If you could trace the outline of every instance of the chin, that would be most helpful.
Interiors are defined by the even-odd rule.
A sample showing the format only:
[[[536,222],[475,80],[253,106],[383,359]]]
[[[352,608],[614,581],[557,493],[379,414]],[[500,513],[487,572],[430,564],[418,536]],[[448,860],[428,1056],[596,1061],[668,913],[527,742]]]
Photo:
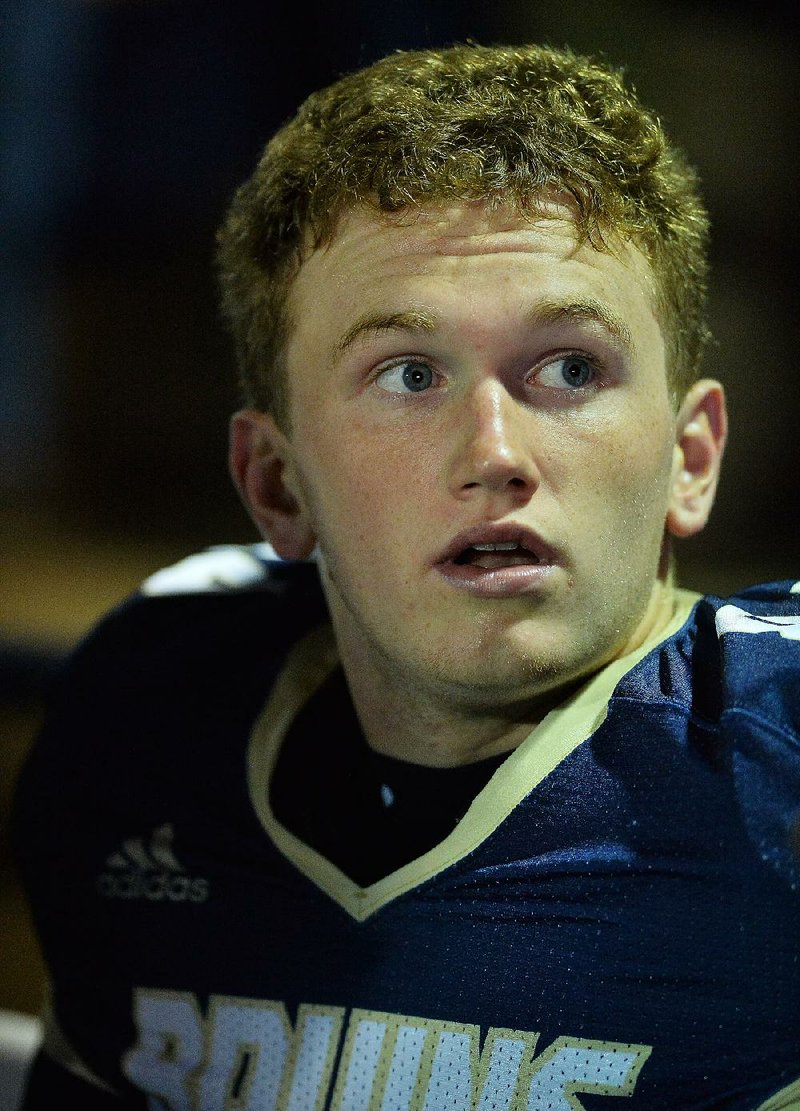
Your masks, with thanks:
[[[490,648],[484,643],[481,650],[473,656],[467,652],[455,654],[452,646],[433,660],[427,676],[448,692],[451,699],[476,709],[487,709],[532,701],[549,694],[561,687],[571,686],[603,665],[603,657],[596,663],[594,654],[589,658],[583,653],[553,644],[542,644],[540,639],[538,644],[500,644]]]

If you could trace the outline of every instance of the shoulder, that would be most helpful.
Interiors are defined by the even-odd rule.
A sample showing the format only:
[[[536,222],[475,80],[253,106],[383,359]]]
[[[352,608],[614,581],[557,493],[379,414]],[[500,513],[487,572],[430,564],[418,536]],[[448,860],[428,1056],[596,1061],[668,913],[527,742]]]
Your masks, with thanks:
[[[57,830],[76,827],[75,815],[90,809],[93,823],[111,825],[129,808],[131,827],[160,824],[150,814],[161,807],[171,820],[186,783],[206,781],[220,790],[226,782],[231,795],[244,790],[244,754],[250,730],[295,640],[327,618],[316,566],[275,561],[260,546],[216,548],[158,573],[96,626],[59,669],[48,695],[43,726],[26,760],[16,792],[14,825],[20,860],[44,860]]]
[[[28,767],[48,761],[73,766],[81,760],[106,763],[129,742],[140,752],[151,743],[156,751],[165,737],[197,735],[213,719],[256,713],[296,640],[328,618],[315,564],[276,561],[261,545],[246,547],[222,546],[189,558],[148,578],[132,596],[106,616],[66,659],[55,676],[48,693],[44,726]]]
[[[122,608],[153,616],[180,611],[189,612],[223,613],[227,610],[251,607],[260,614],[265,611],[294,613],[298,622],[308,617],[318,620],[325,610],[316,564],[312,561],[283,561],[267,543],[250,545],[218,545],[187,557],[150,575]]]
[[[639,740],[657,738],[658,760],[672,758],[671,775],[673,782],[705,784],[704,809],[712,813],[711,798],[724,798],[727,811],[747,834],[747,860],[759,858],[784,878],[793,892],[800,889],[800,588],[800,582],[784,581],[748,588],[727,599],[710,595],[698,598],[682,627],[661,643],[622,679],[616,690],[626,727]],[[696,811],[686,819],[693,829],[699,819]],[[683,787],[685,799],[696,799],[687,785]],[[640,745],[653,759],[653,745]]]
[[[699,679],[706,671],[718,675],[720,711],[730,716],[744,715],[790,732],[800,731],[800,582],[786,581],[751,587],[730,598],[705,597],[698,606],[696,617],[697,633],[695,671]]]
[[[248,545],[217,545],[191,555],[149,576],[141,585],[139,594],[145,597],[170,597],[239,592],[250,589],[259,589],[276,577],[277,568],[299,566],[282,562],[267,543]]]
[[[641,702],[667,703],[709,723],[718,723],[722,718],[742,713],[761,718],[791,732],[800,731],[800,583],[791,580],[750,587],[726,599],[712,595],[698,596],[683,625],[653,649],[618,685],[616,695]]]
[[[195,667],[199,661],[217,662],[223,659],[231,669],[256,649],[261,657],[270,651],[282,658],[296,639],[327,616],[316,566],[311,562],[295,563],[280,561],[266,543],[248,546],[222,545],[190,556],[148,577],[134,594],[109,613],[80,644],[67,663],[64,674],[70,678],[88,669],[95,675],[123,669],[140,678],[165,666],[176,675],[184,665]]]
[[[717,640],[718,672],[721,732],[727,743],[730,772],[743,821],[762,860],[788,880],[794,893],[800,888],[800,661],[800,582],[782,582],[752,588],[731,599],[706,598],[698,610],[698,620],[712,621]]]
[[[728,634],[739,633],[747,635],[774,634],[781,640],[800,642],[800,581],[787,580],[749,587],[728,598],[719,598],[709,594],[702,599],[702,604],[713,612],[716,631],[720,638]],[[781,646],[771,636],[759,646],[759,651]]]

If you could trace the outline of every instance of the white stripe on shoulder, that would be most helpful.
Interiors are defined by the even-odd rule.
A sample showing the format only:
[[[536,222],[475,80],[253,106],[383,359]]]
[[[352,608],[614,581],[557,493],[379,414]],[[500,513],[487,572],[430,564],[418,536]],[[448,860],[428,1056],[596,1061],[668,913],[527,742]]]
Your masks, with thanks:
[[[796,594],[800,594],[800,581],[797,581],[790,589],[790,593]]]
[[[723,605],[717,612],[715,620],[718,635],[735,632],[754,634],[773,633],[777,632],[781,637],[791,640],[800,640],[800,617],[794,616],[787,617],[781,616],[754,615],[732,604]]]
[[[219,593],[245,588],[261,580],[266,575],[262,560],[267,559],[279,560],[278,555],[268,543],[249,546],[225,545],[216,546],[188,557],[171,566],[158,571],[145,580],[140,589],[143,594],[150,596],[202,593]]]

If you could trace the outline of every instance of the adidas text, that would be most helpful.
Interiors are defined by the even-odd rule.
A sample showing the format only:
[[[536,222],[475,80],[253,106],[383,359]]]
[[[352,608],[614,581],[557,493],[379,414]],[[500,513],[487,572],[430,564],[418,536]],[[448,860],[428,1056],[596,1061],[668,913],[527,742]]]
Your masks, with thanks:
[[[205,878],[191,878],[185,875],[177,875],[164,872],[141,872],[129,871],[120,873],[104,872],[97,877],[97,888],[100,894],[107,898],[132,899],[145,899],[153,901],[161,901],[202,903],[207,900],[209,893],[209,884]]]
[[[111,899],[143,899],[155,902],[159,901],[204,903],[209,895],[208,879],[189,876],[173,850],[174,832],[171,823],[164,823],[153,830],[147,845],[142,837],[132,837],[123,841],[121,847],[106,858],[106,870],[97,876],[96,885],[101,896]]]

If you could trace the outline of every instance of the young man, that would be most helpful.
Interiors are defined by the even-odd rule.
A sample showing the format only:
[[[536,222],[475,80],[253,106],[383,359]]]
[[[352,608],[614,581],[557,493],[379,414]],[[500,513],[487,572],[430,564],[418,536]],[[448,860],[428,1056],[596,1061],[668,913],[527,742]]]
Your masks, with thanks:
[[[312,97],[271,143],[251,180],[240,190],[219,238],[223,299],[239,348],[247,407],[232,420],[232,474],[255,522],[283,562],[260,547],[216,550],[154,577],[84,645],[70,666],[21,787],[18,840],[54,985],[46,1053],[36,1067],[27,1106],[53,1106],[73,1091],[84,1107],[515,1110],[600,1107],[602,1097],[628,1097],[630,1109],[798,1107],[800,1098],[798,811],[800,804],[800,584],[758,587],[731,601],[691,596],[673,587],[669,539],[702,530],[712,505],[725,436],[723,387],[698,375],[703,347],[706,221],[692,174],[617,75],[564,51],[468,47],[392,56]]]

